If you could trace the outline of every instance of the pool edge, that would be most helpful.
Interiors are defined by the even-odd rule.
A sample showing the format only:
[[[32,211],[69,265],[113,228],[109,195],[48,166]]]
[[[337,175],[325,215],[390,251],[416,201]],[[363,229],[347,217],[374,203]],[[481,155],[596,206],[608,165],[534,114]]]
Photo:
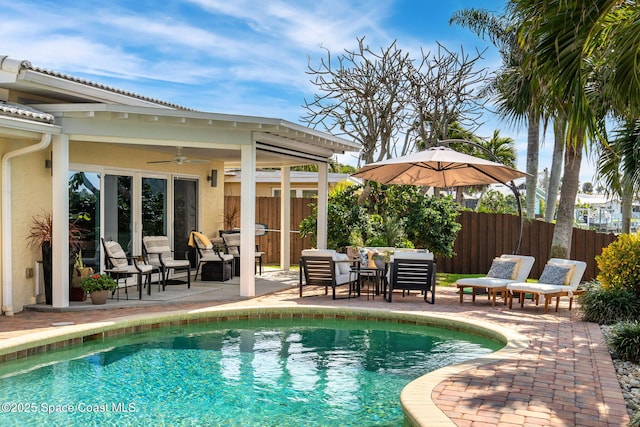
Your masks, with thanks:
[[[314,306],[260,306],[230,307],[219,306],[190,310],[183,310],[123,317],[114,320],[49,328],[22,336],[10,338],[0,341],[0,363],[35,355],[51,350],[82,344],[85,340],[138,332],[161,327],[213,321],[238,320],[252,318],[328,317],[338,319],[378,320],[425,324],[478,334],[496,339],[505,343],[505,347],[488,355],[459,364],[447,366],[413,380],[401,392],[400,401],[408,423],[413,426],[451,426],[455,425],[435,403],[432,399],[432,392],[439,383],[458,373],[489,363],[511,358],[529,346],[528,338],[511,330],[495,324],[478,320],[453,319],[436,313],[348,307]]]

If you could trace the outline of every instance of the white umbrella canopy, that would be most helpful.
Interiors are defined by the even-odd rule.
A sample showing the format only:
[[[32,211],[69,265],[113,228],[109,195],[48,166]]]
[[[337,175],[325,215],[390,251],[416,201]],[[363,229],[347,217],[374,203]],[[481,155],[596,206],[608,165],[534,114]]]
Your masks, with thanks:
[[[451,187],[497,183],[506,183],[527,174],[499,163],[479,158],[456,151],[447,147],[439,146],[411,154],[366,165],[352,175],[367,180],[375,181],[384,184],[403,184],[436,187]]]

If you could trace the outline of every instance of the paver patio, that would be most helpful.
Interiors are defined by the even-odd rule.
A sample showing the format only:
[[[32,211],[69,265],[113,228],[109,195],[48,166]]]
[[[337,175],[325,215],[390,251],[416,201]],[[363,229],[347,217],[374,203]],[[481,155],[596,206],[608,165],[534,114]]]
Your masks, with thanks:
[[[198,298],[189,299],[188,290],[175,288],[175,298],[158,295],[159,300],[129,301],[109,301],[103,309],[84,308],[77,311],[49,312],[23,311],[12,317],[0,316],[0,343],[27,334],[55,329],[52,323],[59,322],[85,323],[178,310],[189,310],[213,306],[235,307],[252,306],[301,306],[354,307],[400,311],[421,311],[491,323],[512,329],[528,337],[531,345],[511,360],[486,364],[457,374],[436,385],[431,398],[453,423],[460,426],[626,426],[630,422],[625,404],[603,336],[597,324],[581,322],[578,310],[569,311],[567,298],[561,303],[559,312],[543,313],[543,306],[536,307],[532,302],[510,310],[504,305],[494,305],[480,296],[473,305],[469,300],[460,305],[456,288],[437,287],[435,305],[426,304],[420,296],[396,296],[391,304],[376,296],[374,300],[363,296],[352,299],[333,300],[319,290],[317,296],[298,298],[296,273],[270,272],[258,278],[257,291],[266,294],[252,298],[238,298],[238,284],[194,284]]]

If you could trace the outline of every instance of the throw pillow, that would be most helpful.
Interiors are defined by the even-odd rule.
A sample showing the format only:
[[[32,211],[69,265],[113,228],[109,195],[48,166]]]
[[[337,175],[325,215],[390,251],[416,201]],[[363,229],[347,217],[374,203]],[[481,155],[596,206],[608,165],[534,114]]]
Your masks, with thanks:
[[[563,284],[565,286],[570,286],[575,270],[575,264],[564,264],[549,262],[548,264],[565,268],[569,268],[565,276]]]
[[[376,252],[368,251],[367,255],[368,261],[368,265],[367,263],[368,268],[377,268],[377,266],[374,259],[375,253]]]
[[[505,260],[512,261],[516,263],[512,271],[510,279],[513,280],[517,280],[521,264],[522,259],[520,258],[515,257],[501,256],[500,259]]]
[[[539,279],[539,283],[555,285],[564,285],[565,279],[570,269],[568,266],[564,266],[551,264],[546,264],[544,269]]]
[[[503,279],[511,279],[513,271],[516,265],[516,262],[511,260],[504,260],[496,257],[493,261],[489,271],[487,274],[488,277]]]

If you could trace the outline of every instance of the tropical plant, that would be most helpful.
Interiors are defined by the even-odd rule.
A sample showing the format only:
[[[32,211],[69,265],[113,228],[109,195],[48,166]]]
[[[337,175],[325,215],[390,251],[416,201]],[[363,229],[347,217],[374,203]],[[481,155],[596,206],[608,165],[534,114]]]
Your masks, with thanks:
[[[502,66],[489,81],[485,88],[487,95],[494,97],[500,115],[517,123],[524,121],[528,124],[526,177],[527,191],[527,199],[526,211],[528,217],[534,218],[535,206],[535,191],[539,152],[539,133],[541,113],[541,99],[544,86],[540,82],[540,76],[534,73],[530,73],[525,69],[524,58],[525,47],[519,45],[517,32],[520,26],[519,15],[510,13],[499,15],[494,14],[486,10],[469,8],[457,11],[451,16],[450,23],[455,23],[468,28],[484,39],[488,38],[499,50],[502,60]]]
[[[117,281],[110,276],[106,274],[95,274],[90,276],[83,279],[80,284],[80,288],[87,292],[102,291],[100,290],[115,291],[118,287]]]
[[[617,239],[602,250],[602,253],[595,258],[600,272],[597,278],[605,288],[614,288],[627,289],[633,292],[640,298],[640,233],[618,235]]]
[[[476,209],[477,212],[491,213],[518,214],[516,197],[512,195],[506,196],[495,190],[488,190],[482,194],[478,202]]]
[[[39,215],[32,217],[32,225],[29,233],[26,239],[29,248],[34,249],[40,248],[47,243],[51,246],[53,238],[53,221],[52,214],[48,212],[44,212]],[[69,223],[69,243],[70,249],[75,252],[81,249],[81,240],[83,231],[74,221]]]
[[[371,194],[365,206],[359,206],[357,202],[362,186],[350,186],[335,190],[329,195],[328,216],[327,247],[339,249],[349,246],[357,246],[359,242],[385,242],[389,244],[389,236],[383,236],[387,231],[397,246],[426,248],[439,255],[450,257],[454,255],[453,245],[461,225],[456,221],[458,205],[449,197],[436,198],[423,194],[419,188],[414,186],[392,185],[388,186],[370,182]],[[315,245],[317,206],[312,214],[303,220],[300,226],[301,237],[310,236]],[[407,238],[399,238],[401,231],[401,221]]]
[[[629,233],[631,220],[633,195],[640,187],[640,155],[637,148],[640,143],[640,121],[634,120],[629,120],[616,130],[616,137],[607,144],[600,146],[597,170],[599,178],[605,182],[609,194],[614,194],[622,197],[622,233]]]
[[[588,288],[587,292],[579,297],[579,299],[582,309],[582,317],[584,321],[607,325],[629,320],[636,319],[640,316],[640,299],[632,292],[625,289],[615,288],[611,289],[602,287],[599,282],[593,282]]]
[[[640,87],[637,83],[640,75],[640,65],[637,59],[640,11],[635,2],[624,2],[616,0],[597,0],[586,2],[558,0],[519,0],[509,2],[509,13],[517,16],[522,25],[519,31],[519,39],[526,47],[525,64],[530,73],[540,76],[548,83],[548,90],[557,101],[557,105],[563,105],[567,126],[566,132],[567,150],[565,157],[565,170],[552,245],[551,256],[569,257],[572,230],[573,204],[577,192],[579,171],[583,147],[587,141],[596,142],[596,136],[602,134],[605,118],[612,113],[622,117],[637,117],[640,110]]]
[[[614,325],[609,332],[607,343],[612,350],[614,355],[622,360],[634,363],[640,362],[640,322],[636,321],[631,321],[621,322]]]

